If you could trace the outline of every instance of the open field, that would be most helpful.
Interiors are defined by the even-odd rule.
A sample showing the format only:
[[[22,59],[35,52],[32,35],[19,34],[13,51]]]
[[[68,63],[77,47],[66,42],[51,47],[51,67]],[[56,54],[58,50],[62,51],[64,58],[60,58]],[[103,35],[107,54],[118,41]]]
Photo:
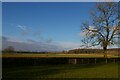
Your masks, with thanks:
[[[18,53],[9,53],[7,54],[6,52],[4,55],[3,53],[1,57],[0,55],[0,57],[7,58],[13,58],[14,57],[19,58],[23,57],[21,58],[36,58],[34,57],[39,58],[103,58],[104,56],[104,54],[103,53],[99,54],[101,53],[97,54],[32,54]],[[110,58],[119,58],[120,56],[116,56],[111,54],[108,54],[107,57]]]
[[[21,78],[32,78],[32,80],[43,80],[38,78],[118,78],[118,67],[120,64],[114,63],[116,64],[112,63],[109,63],[111,64],[99,64],[85,65],[81,65],[77,64],[77,65],[66,64],[62,65],[64,64],[60,65],[52,65],[36,66],[24,66],[23,68],[23,66],[8,68],[3,68],[3,79],[6,78],[16,78],[14,79]]]
[[[108,59],[108,63],[106,65],[103,54],[30,54],[20,53],[22,54],[14,53],[4,53],[6,54],[2,54],[3,62],[3,79],[7,80],[5,79],[8,78],[12,78],[12,80],[17,80],[15,79],[20,78],[23,80],[25,77],[25,80],[26,80],[26,77],[29,80],[32,78],[32,80],[48,80],[45,78],[59,78],[57,79],[66,78],[111,78],[118,78],[118,72],[119,72],[118,68],[120,65],[120,64],[117,63],[120,62],[116,60],[119,59],[119,56],[110,55],[109,53],[108,58],[111,59],[116,59],[115,63],[114,60],[110,61]],[[69,64],[69,59],[72,59],[77,58],[78,60],[78,64]],[[83,64],[79,63],[83,58]],[[97,62],[95,64],[95,58],[97,58]],[[90,64],[87,64],[88,62],[89,59]]]

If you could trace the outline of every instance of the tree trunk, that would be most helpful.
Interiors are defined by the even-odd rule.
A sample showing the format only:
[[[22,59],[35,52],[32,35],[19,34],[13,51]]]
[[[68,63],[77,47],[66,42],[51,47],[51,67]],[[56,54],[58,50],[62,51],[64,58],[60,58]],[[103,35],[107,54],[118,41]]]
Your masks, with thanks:
[[[104,52],[104,56],[106,59],[107,55],[107,46],[104,46],[103,48]]]
[[[106,45],[105,47],[103,47],[104,50],[108,50],[107,49]]]

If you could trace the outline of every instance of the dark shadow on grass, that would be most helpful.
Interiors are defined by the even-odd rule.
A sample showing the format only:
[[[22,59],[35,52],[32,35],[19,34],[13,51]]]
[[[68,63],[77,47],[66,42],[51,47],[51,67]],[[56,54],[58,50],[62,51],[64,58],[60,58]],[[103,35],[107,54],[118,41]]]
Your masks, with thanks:
[[[48,75],[52,75],[56,74],[61,73],[65,70],[76,70],[82,68],[80,69],[85,68],[94,68],[106,65],[107,65],[110,63],[106,64],[65,64],[59,65],[61,64],[57,65],[49,65],[35,66],[20,67],[17,68],[17,67],[14,69],[12,70],[14,71],[18,70],[18,72],[16,72],[6,74],[7,71],[3,73],[3,79],[7,80],[5,79],[9,78],[12,79],[13,78],[17,79],[18,78],[23,78],[27,79],[32,78],[38,80],[36,79],[40,80],[38,79],[42,80],[43,78],[47,78]],[[7,70],[12,72],[11,68],[7,68],[9,69]],[[24,71],[20,72],[19,71],[23,70]],[[114,64],[113,62],[112,64]],[[116,63],[115,65],[117,65]],[[111,62],[110,64],[111,65]]]
[[[44,66],[43,69],[39,69],[37,65],[37,68],[35,69],[35,66],[34,66],[34,69],[32,67],[31,68],[30,67],[28,69],[23,69],[23,68],[21,70],[18,70],[18,72],[15,72],[14,71],[12,73],[5,73],[5,72],[3,73],[3,79],[5,79],[5,78],[21,78],[22,77],[22,78],[36,78],[37,75],[39,78],[45,78],[46,77],[46,75],[53,75],[59,73],[61,71],[60,69],[49,68],[48,69],[45,67],[46,69],[44,69]],[[22,71],[22,70],[24,70]],[[52,67],[52,66],[51,67]],[[16,68],[17,69],[17,68]],[[18,69],[19,69],[19,68]],[[7,71],[6,71],[7,72]]]

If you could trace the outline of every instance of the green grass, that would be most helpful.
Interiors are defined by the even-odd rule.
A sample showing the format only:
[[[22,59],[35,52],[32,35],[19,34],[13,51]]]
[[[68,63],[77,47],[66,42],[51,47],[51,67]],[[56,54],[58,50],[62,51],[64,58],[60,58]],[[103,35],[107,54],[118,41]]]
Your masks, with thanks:
[[[104,56],[104,54],[103,53],[99,54],[101,53],[97,54],[98,53],[94,54],[51,54],[53,53],[49,54],[30,54],[20,53],[22,54],[18,53],[20,54],[16,53],[4,53],[6,54],[2,54],[3,59],[4,57],[11,58],[15,57],[18,58],[22,58],[20,57],[25,58],[33,58],[31,57],[35,58],[33,57],[44,58],[56,58],[54,57],[59,58],[63,58],[64,57],[71,58],[75,57],[76,58],[100,58],[98,57],[103,58]],[[119,56],[111,55],[113,54],[108,54],[107,57],[112,58],[119,58]]]
[[[17,67],[7,68],[3,68],[3,78],[32,78],[36,80],[37,77],[37,79],[42,78],[118,78],[118,64],[116,63],[117,64],[113,63],[109,63],[111,64],[99,64],[79,65],[80,64],[72,65],[73,64],[52,65],[36,66],[29,66],[19,67],[21,66]]]

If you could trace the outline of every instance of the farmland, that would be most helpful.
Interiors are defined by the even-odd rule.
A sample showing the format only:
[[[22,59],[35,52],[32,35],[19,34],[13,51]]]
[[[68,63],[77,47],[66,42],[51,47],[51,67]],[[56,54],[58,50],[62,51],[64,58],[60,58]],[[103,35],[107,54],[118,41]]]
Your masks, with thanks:
[[[4,53],[6,54],[2,54],[3,62],[3,79],[9,78],[13,78],[15,79],[20,78],[31,79],[32,77],[32,80],[39,80],[49,78],[59,78],[57,79],[66,78],[118,78],[118,71],[119,63],[118,65],[119,60],[115,63],[113,62],[114,60],[111,61],[109,60],[107,64],[105,64],[105,62],[104,58],[103,53],[99,54],[57,54],[53,53],[49,54],[36,54],[18,53]],[[77,61],[82,61],[79,59],[83,59],[84,60],[82,64],[81,63],[75,64],[68,64],[69,59],[75,59],[75,58],[79,60]],[[108,59],[120,59],[118,58],[120,57],[115,55],[109,54],[107,56]],[[95,59],[97,59],[97,63],[95,65],[94,60]],[[87,62],[88,58],[90,61],[90,63],[88,65]]]

